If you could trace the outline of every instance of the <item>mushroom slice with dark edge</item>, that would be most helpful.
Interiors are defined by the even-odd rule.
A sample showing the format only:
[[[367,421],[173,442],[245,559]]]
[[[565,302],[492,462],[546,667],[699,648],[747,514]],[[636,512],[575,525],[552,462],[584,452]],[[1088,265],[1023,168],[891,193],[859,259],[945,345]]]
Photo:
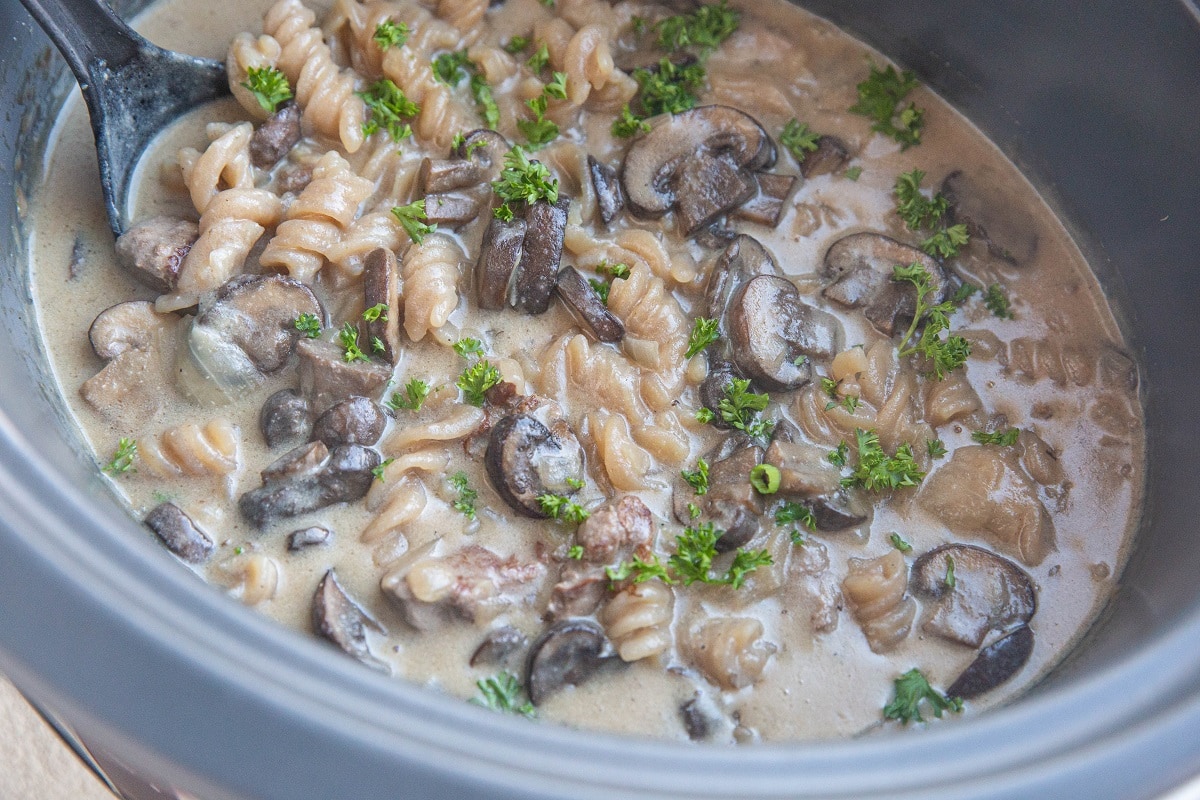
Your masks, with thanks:
[[[269,169],[288,154],[301,137],[301,112],[298,105],[289,103],[274,113],[256,129],[250,140],[249,151],[252,164],[261,169]]]
[[[159,293],[174,291],[180,267],[199,236],[199,228],[196,222],[165,216],[155,216],[134,225],[117,239],[116,248],[118,263],[138,281]]]
[[[625,198],[616,169],[600,162],[592,156],[588,154],[587,163],[597,203],[597,208],[602,222],[606,225],[610,224],[625,205]]]
[[[516,219],[506,222],[493,218],[485,233],[476,270],[476,284],[480,309],[498,310],[506,307],[513,275],[521,258],[527,226],[524,219]]]
[[[309,404],[306,398],[292,389],[282,389],[269,396],[261,408],[259,416],[259,428],[269,448],[274,448],[287,443],[308,440],[312,428],[309,413]]]
[[[510,142],[501,134],[494,130],[484,128],[471,131],[465,135],[457,148],[453,151],[455,155],[481,165],[484,169],[483,182],[490,182],[498,178],[503,166],[503,157],[511,148]]]
[[[89,330],[89,340],[96,354],[108,362],[98,373],[83,383],[79,391],[87,403],[100,412],[107,414],[134,414],[150,416],[166,402],[161,387],[171,379],[177,317],[172,314],[159,314],[150,301],[127,301],[104,310],[97,316]]]
[[[478,219],[484,209],[485,201],[480,192],[447,192],[425,195],[425,210],[427,222],[446,228],[454,229]]]
[[[313,414],[319,415],[337,403],[354,396],[379,398],[392,378],[392,369],[374,360],[346,362],[343,349],[333,342],[317,339],[302,339],[297,346],[300,390],[309,400]]]
[[[843,237],[830,246],[824,258],[823,276],[832,280],[823,291],[825,297],[843,306],[862,310],[867,319],[881,332],[889,337],[911,321],[916,309],[916,291],[910,283],[893,281],[894,267],[918,264],[929,274],[933,290],[926,301],[930,305],[944,300],[949,288],[945,272],[938,262],[922,251],[878,233],[860,232]]]
[[[219,403],[232,401],[245,388],[261,381],[265,375],[278,371],[287,363],[301,334],[295,327],[295,321],[302,313],[324,318],[323,309],[311,290],[301,282],[276,274],[239,276],[224,284],[218,291],[214,302],[193,321],[179,359],[179,383],[184,392],[197,401]]]
[[[367,666],[380,672],[391,673],[389,666],[371,653],[367,640],[367,628],[386,635],[386,629],[349,596],[340,584],[334,571],[329,569],[318,585],[312,601],[312,623],[315,631],[346,653]]]
[[[719,407],[734,379],[742,376],[737,375],[732,364],[724,361],[715,361],[710,364],[708,373],[698,388],[699,397],[703,406],[713,413],[711,424],[718,429],[729,430],[733,427],[722,417]]]
[[[600,342],[617,342],[624,338],[625,330],[621,321],[610,312],[598,294],[588,282],[574,267],[566,266],[559,272],[556,288],[565,305],[580,322],[585,331],[591,331]]]
[[[382,435],[386,424],[387,415],[382,407],[374,401],[360,396],[353,396],[338,403],[323,413],[313,425],[312,438],[321,441],[331,448],[346,444],[357,444],[369,447],[377,443]]]
[[[738,235],[729,244],[711,269],[705,291],[705,301],[706,317],[723,320],[728,304],[738,288],[751,279],[760,275],[783,276],[772,254],[758,240],[746,235]]]
[[[364,294],[364,308],[369,309],[383,305],[385,312],[373,320],[362,320],[361,327],[365,340],[372,343],[377,340],[383,344],[383,350],[379,353],[389,364],[396,365],[401,350],[399,285],[400,275],[395,255],[389,248],[377,248],[368,254],[364,262],[363,276]]]
[[[728,308],[727,325],[734,362],[739,370],[769,390],[791,390],[811,381],[813,359],[827,361],[840,351],[843,335],[840,323],[830,314],[803,303],[794,284],[784,278],[762,275],[747,282],[735,294]]]
[[[374,478],[372,470],[380,465],[380,455],[374,451],[358,445],[342,445],[330,451],[323,443],[315,442],[296,448],[263,471],[263,485],[242,495],[238,504],[243,516],[257,527],[263,528],[277,520],[317,510],[338,502],[352,502],[365,496]]]
[[[822,135],[817,140],[817,149],[806,154],[804,160],[800,162],[800,170],[805,179],[841,171],[849,159],[849,153],[844,143],[839,138],[828,135]]]
[[[527,227],[520,260],[517,266],[511,303],[518,310],[535,315],[543,313],[548,309],[551,295],[555,286],[560,265],[569,205],[569,198],[560,196],[554,205],[540,200],[527,207],[525,218]]]
[[[965,224],[972,242],[984,242],[989,254],[1017,266],[1027,265],[1035,256],[1038,244],[1037,227],[1033,219],[1026,214],[1023,205],[1003,196],[998,188],[1003,182],[990,183],[978,180],[959,169],[948,174],[941,185],[941,192],[949,203],[949,223]]]
[[[676,485],[673,498],[673,512],[676,518],[685,524],[694,524],[687,505],[693,504],[701,509],[703,519],[711,521],[715,528],[724,531],[715,544],[717,552],[727,552],[747,544],[759,531],[759,519],[764,513],[764,498],[752,488],[749,478],[751,470],[762,461],[763,450],[755,446],[742,446],[723,458],[711,457],[707,492],[701,496],[686,484]]]
[[[199,528],[179,507],[172,503],[166,502],[156,507],[145,517],[144,522],[160,539],[171,552],[190,563],[201,563],[210,556],[215,548],[215,544],[209,535]]]
[[[89,342],[97,356],[107,361],[118,358],[130,350],[143,350],[154,346],[161,331],[176,319],[174,315],[157,313],[154,308],[154,303],[147,301],[127,301],[110,307],[99,313],[88,330]]]
[[[578,441],[565,422],[557,422],[553,431],[529,415],[512,415],[503,418],[492,428],[485,457],[487,473],[495,489],[510,507],[527,517],[544,518],[548,516],[538,501],[539,496],[548,494],[569,495],[577,491],[567,480],[583,480],[583,453]]]
[[[982,650],[976,658],[947,689],[947,696],[969,699],[987,692],[1011,678],[1026,664],[1033,650],[1034,634],[1028,626],[1022,625]]]
[[[870,505],[862,502],[857,494],[843,489],[840,484],[841,472],[826,459],[827,449],[801,442],[786,441],[774,437],[764,456],[764,462],[777,467],[780,472],[779,496],[798,500],[811,511],[817,530],[828,532],[843,530],[860,525],[867,521]]]
[[[915,594],[936,601],[933,612],[922,626],[925,631],[971,647],[979,647],[991,631],[1004,632],[1028,622],[1036,612],[1036,594],[1031,578],[1016,564],[984,548],[962,544],[948,544],[936,548],[917,558],[912,567],[910,583]],[[954,578],[951,582],[947,576],[952,568]]]
[[[312,547],[329,544],[333,537],[333,532],[324,526],[311,526],[306,528],[296,530],[290,533],[287,538],[287,547],[290,552],[299,552]]]
[[[426,158],[422,162],[418,172],[418,182],[424,194],[449,192],[460,189],[479,186],[486,180],[486,169],[484,165],[473,160],[463,158],[441,159]]]
[[[647,218],[659,217],[673,209],[677,210],[679,225],[685,235],[691,236],[731,209],[738,206],[754,194],[755,186],[750,173],[766,169],[774,164],[776,152],[774,143],[758,122],[748,115],[731,107],[713,105],[698,107],[676,115],[657,117],[651,130],[633,142],[622,166],[621,181],[630,209],[635,215]]]
[[[731,219],[743,220],[773,228],[778,225],[784,209],[784,202],[792,190],[797,180],[795,176],[766,173],[759,173],[754,176],[756,187],[756,193],[739,207],[730,213]]]
[[[529,641],[527,636],[519,630],[510,626],[503,626],[490,631],[474,652],[469,660],[469,665],[473,667],[482,666],[493,666],[502,667],[507,665],[513,657],[528,645]]]
[[[577,686],[592,678],[613,656],[612,648],[599,625],[587,619],[570,619],[555,623],[545,630],[532,645],[527,662],[526,679],[527,692],[532,703],[538,706],[551,695],[568,685]]]

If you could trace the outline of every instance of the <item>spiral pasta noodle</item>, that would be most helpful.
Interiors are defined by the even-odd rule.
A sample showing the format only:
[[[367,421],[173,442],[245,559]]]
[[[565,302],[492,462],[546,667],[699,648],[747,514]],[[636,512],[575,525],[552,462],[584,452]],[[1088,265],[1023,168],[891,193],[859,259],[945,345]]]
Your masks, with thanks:
[[[768,662],[778,648],[763,639],[764,629],[760,620],[747,617],[713,617],[691,631],[687,641],[690,658],[699,671],[708,679],[723,689],[736,690],[751,685],[761,679]]]
[[[420,341],[429,333],[443,327],[459,303],[458,280],[465,257],[460,247],[449,237],[436,233],[426,237],[422,243],[412,245],[402,259],[401,268],[405,331],[412,341]]]
[[[259,69],[275,67],[282,52],[281,48],[277,40],[270,36],[264,35],[256,37],[249,33],[240,33],[231,42],[226,61],[226,70],[230,88],[233,95],[243,109],[252,119],[265,120],[269,115],[250,90],[243,85],[251,68]]]
[[[609,309],[625,324],[626,334],[624,345],[637,363],[647,370],[642,382],[642,397],[650,408],[656,411],[669,407],[679,396],[683,382],[683,356],[687,349],[689,322],[678,302],[668,291],[664,282],[652,274],[648,268],[632,266],[628,279],[613,281],[609,294]]]
[[[239,466],[239,429],[227,419],[216,418],[201,426],[194,423],[186,423],[166,430],[156,437],[149,437],[139,442],[138,453],[141,462],[149,472],[160,478],[222,476],[236,472]]]
[[[628,663],[656,656],[668,650],[673,642],[671,627],[674,609],[674,594],[670,587],[658,580],[627,586],[611,598],[601,612],[600,619],[604,626],[606,634],[613,643],[621,659]]]
[[[917,610],[915,601],[907,595],[908,567],[900,550],[892,550],[876,559],[850,559],[848,573],[842,584],[842,591],[873,652],[880,653],[888,652],[907,636],[911,629]]]

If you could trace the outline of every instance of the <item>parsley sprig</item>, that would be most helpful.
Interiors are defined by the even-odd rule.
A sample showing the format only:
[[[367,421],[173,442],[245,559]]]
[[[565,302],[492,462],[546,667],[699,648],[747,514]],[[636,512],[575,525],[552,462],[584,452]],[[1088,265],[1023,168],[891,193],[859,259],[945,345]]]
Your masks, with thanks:
[[[927,358],[932,368],[928,374],[941,381],[951,371],[962,366],[970,354],[970,344],[964,337],[949,334],[949,317],[957,309],[951,300],[934,305],[929,304],[930,295],[934,292],[928,271],[917,262],[906,267],[897,264],[893,269],[893,280],[912,283],[917,293],[914,317],[899,344],[899,354],[902,358],[917,352]],[[912,345],[908,346],[918,327],[923,325],[921,335]],[[947,331],[947,336],[943,339],[940,334]]]
[[[676,552],[670,556],[665,567],[659,560],[657,555],[652,555],[648,561],[635,555],[632,561],[607,568],[606,573],[610,581],[616,582],[632,578],[634,584],[657,578],[668,584],[680,582],[687,586],[697,583],[728,585],[736,590],[743,586],[747,576],[760,567],[773,565],[773,559],[767,550],[752,551],[739,548],[724,573],[713,573],[713,560],[717,557],[716,542],[725,533],[708,522],[685,528],[676,538]]]
[[[343,349],[343,358],[348,364],[359,360],[366,361],[370,359],[359,346],[359,332],[356,326],[350,322],[345,322],[337,334],[338,342]]]
[[[538,503],[544,513],[553,518],[578,524],[584,522],[590,517],[590,513],[583,506],[564,496],[555,494],[545,494],[538,497]]]
[[[420,107],[406,96],[402,90],[390,79],[384,78],[372,84],[367,91],[359,94],[370,113],[369,119],[363,123],[363,134],[369,136],[380,130],[386,130],[394,142],[399,142],[412,135],[411,126],[403,120],[412,118],[420,114]]]
[[[993,432],[979,431],[972,432],[971,436],[972,440],[978,443],[987,445],[1010,446],[1016,444],[1021,431],[1017,428],[1009,428],[1007,429]]]
[[[717,406],[722,419],[732,427],[743,431],[752,438],[767,438],[774,426],[773,422],[759,418],[759,413],[765,409],[769,401],[768,395],[749,392],[750,380],[735,378],[726,385],[724,395]]]
[[[394,411],[402,410],[418,411],[422,407],[430,392],[430,385],[424,380],[413,378],[405,386],[405,394],[401,396],[400,392],[393,392],[391,398],[384,404]]]
[[[536,718],[536,708],[529,702],[520,703],[522,691],[518,678],[505,670],[496,675],[475,682],[480,693],[468,702],[497,712],[519,714],[531,719]]]
[[[709,486],[709,466],[704,458],[698,458],[696,469],[691,471],[687,470],[681,470],[681,475],[686,483],[694,490],[697,495],[703,495],[707,493]]]
[[[969,242],[969,234],[965,225],[960,223],[949,227],[945,226],[944,221],[949,209],[949,202],[941,192],[937,192],[930,198],[926,198],[919,187],[926,173],[918,169],[897,176],[893,192],[896,199],[896,212],[904,221],[909,229],[915,232],[924,230],[932,234],[922,242],[921,247],[927,254],[944,260],[954,257],[962,246]]]
[[[818,142],[819,134],[809,128],[807,124],[801,123],[794,117],[786,124],[781,133],[779,139],[795,159],[798,164],[803,162],[809,153],[814,152],[819,148]]]
[[[639,86],[638,98],[644,118],[666,113],[677,114],[695,107],[699,101],[697,92],[704,87],[706,76],[704,67],[698,62],[679,65],[664,57],[660,60],[656,69],[636,68],[632,74]]]
[[[241,84],[253,94],[263,109],[269,114],[274,114],[280,105],[294,96],[286,78],[281,71],[274,67],[266,67],[248,67],[247,72],[247,80]]]
[[[437,230],[437,224],[427,224],[426,199],[420,199],[406,205],[393,207],[392,212],[405,232],[413,243],[419,245],[423,243],[425,237]]]
[[[888,136],[900,143],[903,149],[919,144],[924,120],[924,111],[911,102],[905,108],[903,102],[906,96],[919,85],[913,73],[906,70],[899,73],[890,65],[881,70],[871,63],[869,78],[857,85],[858,102],[850,108],[851,112],[865,116],[874,121],[870,129]]]
[[[588,283],[600,298],[603,304],[607,306],[610,292],[613,282],[618,279],[625,280],[631,275],[630,268],[623,263],[610,264],[604,259],[595,269],[599,273],[608,277],[604,280],[596,279],[588,279]]]
[[[466,516],[470,520],[476,520],[476,511],[475,504],[479,493],[470,486],[468,477],[465,472],[459,471],[448,478],[448,484],[457,492],[458,496],[452,503],[453,508]]]
[[[1013,314],[1010,306],[1010,302],[1002,287],[997,283],[992,283],[986,289],[983,296],[983,301],[986,308],[996,317],[1004,319],[1013,319]]]
[[[689,344],[684,358],[689,359],[701,352],[720,337],[718,320],[714,318],[696,317],[689,338]]]
[[[101,470],[114,477],[136,472],[135,461],[138,454],[138,445],[134,438],[121,437],[110,461]]]
[[[894,456],[888,456],[881,446],[878,434],[875,430],[855,429],[858,453],[858,463],[850,476],[842,479],[841,484],[846,487],[862,487],[870,491],[881,491],[918,485],[925,475],[915,462],[911,446],[907,443],[900,444]]]
[[[482,407],[486,398],[487,391],[501,382],[503,377],[497,368],[485,360],[480,360],[469,367],[460,375],[456,382],[456,386],[463,391],[465,402],[473,406]]]
[[[380,48],[385,51],[391,48],[397,48],[403,46],[406,42],[410,32],[406,23],[402,22],[398,23],[391,19],[385,19],[377,25],[374,32],[373,39]]]
[[[612,124],[611,132],[614,137],[621,138],[628,138],[650,130],[650,124],[643,119],[635,115],[627,103]]]
[[[738,29],[740,21],[740,13],[728,7],[724,0],[718,3],[700,6],[690,13],[667,17],[656,23],[653,28],[658,37],[657,42],[659,47],[668,52],[673,52],[693,47],[699,49],[701,55],[706,55],[715,49]]]
[[[302,312],[293,322],[294,328],[308,338],[319,338],[322,328],[320,319],[314,314],[307,312]]]
[[[894,698],[883,710],[884,719],[899,720],[903,725],[912,722],[924,722],[920,710],[920,705],[924,700],[933,711],[934,717],[941,718],[943,711],[961,712],[963,707],[962,698],[948,697],[933,688],[920,670],[915,668],[902,675],[894,681]]]
[[[542,163],[528,158],[526,151],[520,147],[512,147],[504,157],[504,167],[498,180],[492,183],[493,189],[503,202],[496,210],[496,217],[503,219],[512,219],[511,202],[532,204],[541,200],[553,204],[558,201],[558,180],[550,175],[549,169]]]

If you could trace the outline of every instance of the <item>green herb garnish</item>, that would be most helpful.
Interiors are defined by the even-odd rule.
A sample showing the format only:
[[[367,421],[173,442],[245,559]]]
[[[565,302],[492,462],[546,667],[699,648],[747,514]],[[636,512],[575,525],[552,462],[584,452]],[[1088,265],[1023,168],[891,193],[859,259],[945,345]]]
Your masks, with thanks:
[[[456,386],[464,392],[464,401],[473,406],[482,407],[485,400],[487,391],[501,382],[502,377],[498,369],[485,360],[480,360],[464,371],[456,381]]]
[[[699,62],[677,66],[667,58],[662,58],[656,70],[638,68],[633,71],[632,75],[639,85],[639,100],[645,116],[650,117],[665,113],[677,114],[695,107],[698,102],[697,91],[704,87],[705,79],[705,69]]]
[[[949,330],[949,316],[957,309],[952,302],[946,301],[936,305],[929,305],[927,301],[933,290],[929,273],[917,262],[906,267],[897,265],[893,268],[893,280],[910,282],[915,288],[917,296],[914,318],[901,340],[898,354],[903,357],[917,352],[929,359],[932,366],[931,375],[940,380],[949,372],[962,366],[970,354],[970,344],[964,337],[949,334],[943,340],[939,333]],[[906,347],[920,324],[924,325],[920,338],[910,347]]]
[[[412,135],[411,126],[402,120],[414,117],[420,113],[420,106],[407,98],[403,91],[391,80],[385,78],[377,81],[365,92],[359,94],[370,113],[370,117],[363,125],[363,134],[369,136],[380,130],[387,130],[393,141],[398,142]]]
[[[689,338],[689,345],[684,357],[689,359],[701,352],[709,345],[719,338],[718,320],[714,318],[696,317]]]
[[[381,482],[385,481],[385,473],[387,466],[394,462],[395,458],[388,458],[380,463],[379,465],[371,469],[371,472],[375,479]]]
[[[944,579],[944,584],[947,588],[952,589],[956,588],[955,563],[953,558],[950,554],[945,556],[946,572]]]
[[[1019,428],[1009,428],[1004,430],[992,432],[980,431],[972,432],[971,437],[975,442],[986,445],[1009,446],[1014,445],[1018,440],[1020,432]]]
[[[969,235],[965,224],[957,224],[946,228],[944,221],[949,209],[948,199],[939,191],[931,198],[926,198],[920,190],[920,184],[926,174],[918,168],[898,176],[893,191],[896,201],[896,212],[912,231],[929,230],[932,235],[922,242],[921,248],[928,254],[945,260],[955,256],[960,248],[969,242]]]
[[[940,439],[926,440],[927,452],[930,458],[939,458],[946,455],[947,451],[943,442]]]
[[[848,168],[844,171],[843,176],[850,181],[857,181],[862,174],[863,168],[857,165]]]
[[[295,329],[303,334],[308,338],[319,338],[322,328],[320,319],[315,315],[308,312],[302,312],[294,321],[293,325]]]
[[[541,72],[549,62],[549,57],[548,46],[543,42],[537,51],[526,62],[529,67],[535,74]]]
[[[651,126],[648,122],[632,113],[630,107],[627,103],[612,124],[611,132],[614,137],[623,138],[630,138],[640,133],[649,131]]]
[[[850,108],[851,112],[865,116],[874,121],[870,129],[888,136],[899,142],[904,150],[919,143],[924,119],[924,112],[913,103],[903,106],[903,99],[919,85],[913,73],[907,70],[899,73],[890,65],[881,71],[871,63],[869,78],[857,85],[858,102]]]
[[[458,496],[452,503],[453,508],[466,516],[470,520],[476,520],[476,512],[475,503],[478,497],[478,492],[470,487],[469,479],[465,472],[459,471],[448,478],[449,485],[457,492]]]
[[[414,378],[405,385],[405,395],[403,396],[398,392],[393,392],[392,397],[384,404],[395,411],[402,409],[416,411],[420,409],[430,393],[430,388],[427,382]]]
[[[390,48],[403,46],[407,40],[410,31],[406,23],[402,22],[398,23],[390,19],[386,19],[376,26],[373,38],[382,51]]]
[[[388,305],[385,303],[380,303],[366,309],[362,313],[362,317],[364,321],[373,322],[382,320],[383,321],[387,320]]]
[[[897,533],[895,532],[890,534],[889,539],[895,549],[903,553],[907,553],[912,551],[912,546]]]
[[[240,84],[253,94],[263,109],[269,114],[274,114],[280,105],[294,96],[286,78],[281,71],[273,67],[248,67],[247,72],[247,80]]]
[[[482,117],[489,128],[494,129],[499,125],[500,117],[499,108],[495,101],[491,87],[483,76],[478,73],[471,76],[470,86],[471,92],[476,102]],[[484,145],[484,141],[480,140],[468,147],[465,157],[470,157],[471,150]]]
[[[781,526],[799,522],[810,530],[816,530],[816,521],[812,510],[803,504],[785,500],[775,512],[775,523]]]
[[[725,388],[724,396],[719,403],[718,409],[723,420],[733,427],[746,433],[752,438],[766,438],[775,424],[757,417],[759,413],[765,409],[769,401],[768,395],[749,392],[750,380],[734,378]]]
[[[1010,302],[1003,289],[998,283],[992,283],[987,288],[984,294],[983,300],[986,307],[995,317],[1006,319],[1013,319],[1013,315],[1010,307]]]
[[[842,485],[848,487],[860,486],[870,491],[881,491],[918,485],[924,474],[915,463],[911,447],[908,443],[900,444],[894,456],[889,457],[880,444],[878,434],[873,430],[856,429],[858,452],[858,464],[850,476],[842,480]]]
[[[465,78],[470,77],[474,69],[465,49],[454,52],[444,52],[435,57],[432,63],[432,70],[436,79],[450,86],[456,86]]]
[[[536,718],[536,708],[529,702],[520,703],[522,689],[518,678],[505,670],[495,676],[482,679],[476,682],[479,694],[468,702],[497,712],[519,714],[531,719]]]
[[[961,698],[950,698],[933,689],[921,671],[915,668],[894,680],[894,699],[883,710],[884,719],[897,720],[904,724],[911,722],[923,722],[919,707],[924,699],[932,709],[935,717],[940,718],[943,711],[961,712],[963,707]]]
[[[343,359],[349,363],[359,360],[366,361],[370,359],[360,348],[358,343],[359,331],[351,322],[345,322],[337,335],[338,341],[343,350]]]
[[[797,119],[793,118],[785,125],[778,139],[793,156],[798,164],[803,162],[809,153],[818,150],[818,144],[819,134],[809,128],[807,124],[799,123]]]
[[[554,204],[558,199],[558,181],[550,175],[548,168],[538,161],[531,161],[523,147],[512,147],[504,157],[504,168],[498,180],[492,183],[493,189],[504,203],[495,211],[496,218],[512,220],[512,210],[508,203],[517,202],[532,204],[541,200]]]
[[[480,358],[485,355],[482,342],[478,339],[467,337],[458,340],[452,346],[455,352],[462,357],[469,360],[472,358]]]
[[[545,494],[538,497],[538,502],[543,512],[555,519],[560,519],[578,524],[583,522],[589,518],[590,514],[583,506],[564,496],[555,494]]]
[[[514,55],[521,52],[527,48],[529,44],[529,38],[524,36],[514,36],[503,46],[505,51]]]
[[[686,483],[694,490],[697,495],[703,495],[707,493],[709,486],[709,466],[704,458],[699,458],[697,462],[697,467],[695,471],[681,470],[681,474]]]
[[[725,0],[716,4],[702,5],[689,13],[668,17],[654,24],[654,30],[658,35],[658,46],[670,53],[690,47],[698,47],[703,56],[714,50],[739,28],[740,14],[726,5]]]
[[[138,445],[134,438],[121,437],[110,461],[102,468],[103,472],[115,477],[137,471],[134,464],[138,454]]]

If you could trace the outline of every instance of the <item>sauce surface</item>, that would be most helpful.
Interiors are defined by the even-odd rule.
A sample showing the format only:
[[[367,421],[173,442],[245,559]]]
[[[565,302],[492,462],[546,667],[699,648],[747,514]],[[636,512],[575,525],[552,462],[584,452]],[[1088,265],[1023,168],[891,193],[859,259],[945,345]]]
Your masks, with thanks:
[[[805,740],[850,736],[879,727],[896,678],[914,667],[944,690],[980,652],[928,632],[937,601],[905,591],[917,610],[909,631],[884,652],[874,652],[844,587],[852,559],[875,560],[896,552],[891,533],[912,545],[904,566],[943,543],[987,547],[1025,570],[1036,589],[1032,655],[1015,677],[966,704],[966,713],[1011,700],[1060,660],[1098,614],[1124,563],[1141,498],[1144,435],[1134,369],[1097,282],[1062,226],[1011,163],[969,123],[923,87],[905,98],[926,111],[921,144],[904,150],[850,110],[869,65],[885,59],[824,22],[782,2],[739,3],[739,29],[708,57],[700,103],[730,105],[752,115],[775,140],[791,118],[844,141],[850,160],[838,171],[798,180],[775,227],[733,220],[728,227],[761,241],[806,304],[837,315],[846,353],[858,346],[889,369],[880,404],[844,413],[845,386],[828,399],[819,385],[832,363],[817,362],[811,385],[771,394],[770,417],[822,453],[880,423],[886,399],[906,380],[914,389],[909,423],[922,425],[938,386],[861,314],[826,298],[825,253],[848,233],[875,232],[916,247],[921,241],[896,215],[893,189],[898,175],[920,168],[927,194],[958,169],[988,191],[999,230],[1019,232],[1020,260],[997,256],[977,239],[945,264],[958,279],[984,287],[999,283],[1011,301],[1012,319],[997,317],[975,295],[951,316],[951,327],[973,345],[964,374],[979,405],[932,429],[948,454],[930,459],[923,440],[910,442],[926,475],[920,488],[860,494],[871,510],[865,522],[840,531],[802,531],[803,546],[772,519],[778,499],[768,496],[760,526],[746,548],[769,552],[774,563],[751,573],[743,587],[672,584],[662,652],[626,664],[613,658],[593,679],[552,694],[537,705],[542,720],[633,735],[716,741]],[[157,298],[117,263],[104,215],[86,112],[76,96],[63,112],[31,221],[35,309],[62,393],[102,465],[125,436],[144,450],[171,428],[219,419],[236,433],[236,468],[226,474],[168,477],[146,466],[113,479],[138,519],[169,500],[215,539],[215,552],[198,569],[212,582],[285,625],[310,632],[314,591],[329,570],[387,633],[366,632],[370,655],[395,675],[467,699],[498,666],[467,666],[487,632],[507,624],[536,640],[555,583],[573,560],[574,524],[520,517],[497,494],[480,458],[462,445],[484,416],[461,401],[454,382],[468,364],[450,345],[474,337],[519,394],[544,398],[541,415],[561,413],[583,445],[587,479],[574,499],[593,512],[628,495],[640,498],[654,515],[653,551],[666,562],[684,525],[672,509],[682,470],[692,470],[731,436],[694,419],[710,357],[682,358],[671,330],[704,314],[706,281],[723,250],[681,236],[670,214],[659,222],[621,214],[607,227],[598,222],[585,156],[618,166],[630,144],[608,131],[619,106],[597,89],[591,101],[550,107],[564,134],[534,155],[548,165],[571,202],[562,261],[591,276],[602,259],[629,260],[642,297],[613,281],[610,306],[625,323],[627,339],[619,346],[595,343],[557,300],[544,315],[479,310],[472,285],[487,221],[440,229],[433,240],[453,250],[454,302],[446,320],[404,347],[383,400],[416,377],[435,389],[419,412],[396,409],[378,446],[387,463],[364,499],[255,527],[238,510],[238,499],[261,485],[260,472],[288,450],[268,447],[259,430],[260,407],[273,392],[298,385],[295,361],[220,404],[196,402],[167,379],[110,408],[85,403],[80,390],[104,365],[89,343],[88,330],[100,311],[131,299]],[[414,30],[410,44],[452,53],[470,42],[472,59],[503,61],[501,45],[517,35],[572,36],[590,24],[608,33],[618,68],[653,63],[661,54],[632,31],[632,17],[660,18],[668,12],[651,4],[509,1],[461,32],[470,3],[443,3],[433,12],[395,3]],[[973,431],[1022,430],[1003,462],[1030,483],[1054,531],[1044,559],[1001,547],[986,531],[957,529],[925,501],[938,475],[975,445]],[[423,158],[447,159],[452,134],[482,126],[465,83],[450,93],[442,125],[414,121],[415,136],[397,145],[379,131],[353,152],[305,116],[305,137],[276,168],[257,172],[253,184],[277,195],[286,170],[311,167],[333,151],[371,185],[354,219],[420,199],[417,174]],[[386,597],[380,582],[474,545],[540,568],[531,597],[478,616],[416,631]],[[179,167],[181,147],[203,153],[216,140],[251,113],[231,100],[195,112],[162,136],[141,174],[135,220],[162,214],[198,219]],[[167,0],[141,17],[140,29],[164,47],[224,59],[237,32],[259,32],[269,2],[189,4]],[[327,340],[363,311],[362,255],[327,259],[311,282],[328,318]],[[485,66],[501,112],[500,133],[523,142],[514,120],[543,84],[523,64],[537,44],[505,66]],[[752,620],[762,628],[747,641],[724,636],[747,680],[723,685],[707,653],[718,647],[713,620]],[[349,20],[364,7],[341,2],[324,19],[334,59],[350,64]],[[314,524],[333,530],[332,544],[290,552],[286,536]],[[478,495],[476,521],[454,507],[460,496],[447,477],[461,472]],[[1040,484],[1026,452],[1044,452],[1062,474]],[[411,243],[394,225],[385,235],[403,263]],[[798,176],[797,161],[781,147],[773,173]],[[395,526],[385,523],[406,501],[422,507]],[[254,273],[272,229],[251,251],[246,270]],[[815,622],[821,596],[829,600],[833,626]],[[191,319],[185,304],[175,323],[182,338]],[[855,371],[846,383],[868,393],[867,380]],[[524,677],[520,658],[504,668]]]

